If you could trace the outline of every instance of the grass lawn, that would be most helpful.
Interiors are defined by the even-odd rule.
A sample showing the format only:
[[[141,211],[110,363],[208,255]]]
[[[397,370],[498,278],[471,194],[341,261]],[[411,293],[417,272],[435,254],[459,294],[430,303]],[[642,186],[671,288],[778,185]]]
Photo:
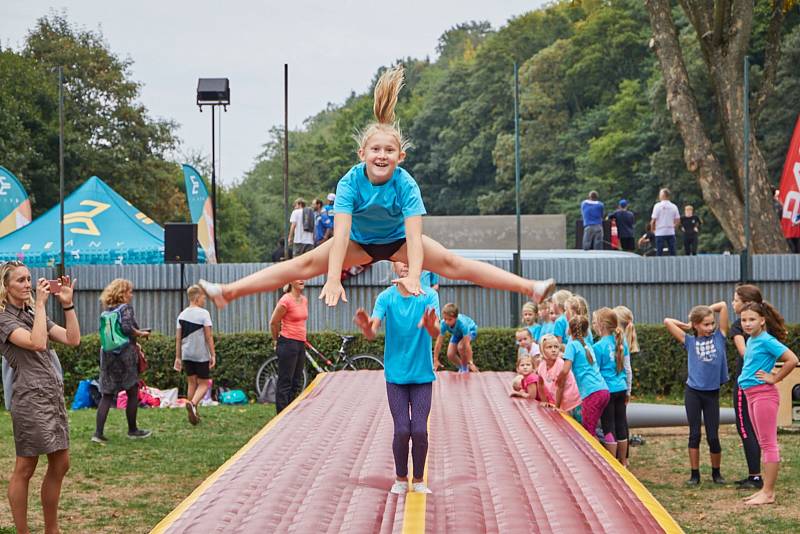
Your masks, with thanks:
[[[70,411],[72,468],[65,481],[60,514],[63,533],[146,533],[209,475],[238,449],[275,414],[272,406],[250,405],[239,407],[217,407],[203,410],[203,423],[195,428],[187,424],[185,410],[140,410],[140,426],[154,430],[154,437],[133,442],[125,437],[124,411],[115,410],[110,413],[106,433],[111,441],[106,447],[89,442],[94,426],[95,410]],[[688,476],[688,462],[686,452],[687,428],[638,430],[646,439],[646,445],[632,449],[631,469],[688,532],[740,532],[749,534],[759,532],[800,532],[800,507],[795,506],[800,498],[800,434],[783,434],[779,436],[784,461],[781,466],[778,505],[751,509],[740,502],[743,495],[731,486],[717,487],[711,483],[705,443],[701,444],[701,473],[704,483],[697,489],[688,489],[682,484]],[[5,494],[14,459],[14,450],[9,413],[0,410],[0,534],[14,533]],[[722,428],[723,474],[730,482],[745,475],[746,471],[739,438],[731,425]],[[29,514],[32,530],[42,532],[38,490],[45,465],[41,465],[32,483]]]
[[[94,430],[96,410],[68,411],[71,431],[71,468],[63,485],[60,514],[61,528],[64,533],[145,533],[152,528],[196,487],[254,435],[275,414],[273,405],[201,407],[202,423],[196,427],[189,426],[185,409],[139,409],[139,427],[153,429],[154,435],[144,440],[128,440],[124,410],[111,410],[104,432],[111,442],[104,446],[88,441]],[[8,480],[15,458],[10,415],[5,410],[0,412],[0,534],[15,533],[6,495]],[[47,458],[42,457],[29,492],[29,521],[32,532],[43,532],[43,523],[38,493]]]

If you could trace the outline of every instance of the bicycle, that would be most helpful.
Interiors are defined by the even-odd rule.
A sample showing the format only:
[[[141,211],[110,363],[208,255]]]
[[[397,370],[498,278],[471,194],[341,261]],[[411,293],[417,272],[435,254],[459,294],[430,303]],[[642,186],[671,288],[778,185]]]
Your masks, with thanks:
[[[351,357],[346,348],[357,336],[339,335],[342,340],[341,346],[332,360],[328,358],[306,340],[305,356],[308,363],[303,369],[303,381],[301,391],[308,385],[309,364],[317,373],[345,370],[382,370],[384,366],[382,359],[374,355],[368,354],[358,354]],[[265,386],[271,378],[277,379],[278,371],[278,359],[276,355],[265,361],[258,370],[256,377],[256,391],[260,398]],[[317,360],[321,361],[321,366]]]

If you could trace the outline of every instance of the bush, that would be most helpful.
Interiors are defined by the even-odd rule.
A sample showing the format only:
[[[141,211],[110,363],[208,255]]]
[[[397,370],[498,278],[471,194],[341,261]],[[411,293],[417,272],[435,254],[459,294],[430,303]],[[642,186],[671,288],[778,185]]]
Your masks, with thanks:
[[[634,374],[633,394],[673,395],[682,393],[686,378],[686,352],[670,335],[662,325],[636,325],[642,351],[631,360]],[[215,334],[218,358],[216,368],[211,372],[215,384],[244,390],[254,397],[256,372],[262,363],[274,354],[270,337],[266,333]],[[483,371],[514,371],[516,351],[514,329],[486,328],[480,330],[473,347],[475,364]],[[185,391],[185,376],[173,370],[175,338],[155,334],[142,343],[149,362],[149,369],[141,376],[147,384],[163,389],[179,387],[181,392]],[[80,379],[99,377],[99,336],[92,334],[83,337],[80,347],[56,346],[64,371],[65,394],[71,399]],[[339,333],[320,332],[308,335],[311,343],[325,355],[334,355],[340,345]],[[383,355],[383,336],[371,342],[359,335],[349,348],[351,354],[368,353]],[[789,329],[789,346],[796,353],[800,352],[800,325],[791,325]],[[729,368],[732,374],[735,369],[736,352],[733,343],[728,343]],[[449,336],[445,336],[439,360],[447,366],[446,349]],[[730,394],[730,383],[723,387],[722,394]]]

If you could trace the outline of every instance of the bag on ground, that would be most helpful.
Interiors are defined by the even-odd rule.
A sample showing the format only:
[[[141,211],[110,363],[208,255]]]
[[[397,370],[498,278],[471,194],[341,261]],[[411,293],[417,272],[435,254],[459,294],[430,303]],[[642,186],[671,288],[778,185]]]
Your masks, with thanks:
[[[273,404],[276,402],[277,377],[273,375],[268,377],[260,396],[259,395],[258,402],[264,404],[268,403]]]
[[[219,398],[219,402],[223,404],[247,404],[247,398],[245,393],[241,390],[228,390],[220,393]]]

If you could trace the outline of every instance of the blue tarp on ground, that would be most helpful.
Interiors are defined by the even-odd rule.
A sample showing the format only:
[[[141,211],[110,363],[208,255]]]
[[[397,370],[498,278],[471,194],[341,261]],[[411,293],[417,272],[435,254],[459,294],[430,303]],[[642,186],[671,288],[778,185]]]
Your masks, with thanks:
[[[163,263],[164,229],[132,205],[99,178],[94,175],[65,199],[65,265],[94,264],[150,264]],[[60,243],[59,206],[57,205],[28,225],[0,239],[0,260],[20,260],[33,267],[55,266],[60,260]]]

